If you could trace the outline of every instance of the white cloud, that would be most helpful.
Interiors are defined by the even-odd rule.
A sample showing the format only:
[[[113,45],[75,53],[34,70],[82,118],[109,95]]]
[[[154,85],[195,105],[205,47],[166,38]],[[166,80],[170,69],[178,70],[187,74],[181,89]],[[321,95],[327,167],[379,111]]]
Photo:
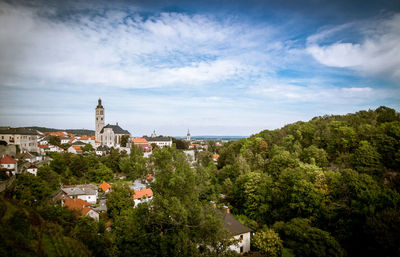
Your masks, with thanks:
[[[246,59],[242,52],[260,44],[253,38],[261,34],[261,30],[250,29],[245,25],[234,24],[228,20],[219,22],[215,18],[203,15],[190,15],[175,13],[165,13],[145,19],[138,14],[130,14],[118,11],[108,11],[103,16],[91,14],[76,15],[65,21],[49,16],[41,16],[36,9],[1,3],[0,24],[7,24],[0,29],[0,47],[8,51],[0,51],[0,75],[5,82],[12,83],[18,78],[29,80],[32,87],[35,80],[51,83],[65,83],[82,85],[104,85],[127,88],[143,88],[205,84],[243,77],[261,70],[253,64],[266,58],[266,53],[252,55],[259,58]],[[276,43],[271,40],[270,47],[276,49]],[[263,38],[268,39],[268,33],[263,32]],[[268,69],[266,64],[263,69]]]
[[[400,78],[400,14],[395,14],[388,19],[371,24],[347,24],[328,30],[323,31],[308,38],[308,44],[307,51],[318,61],[323,64],[328,66],[353,69],[361,72],[366,75],[386,75],[397,80]],[[345,34],[346,30],[355,26],[359,26],[358,31],[364,35],[364,40],[358,43],[342,42],[340,37]],[[334,36],[339,38],[337,42],[331,44],[323,45],[323,41]]]
[[[284,104],[286,103],[309,104],[324,104],[328,105],[343,104],[352,105],[369,103],[371,99],[378,100],[386,99],[392,97],[400,99],[400,93],[398,90],[380,89],[372,88],[367,86],[361,87],[341,87],[327,86],[322,82],[318,83],[317,81],[313,84],[309,86],[300,86],[295,84],[291,84],[291,81],[279,80],[264,80],[250,87],[248,93],[253,96],[260,96],[266,100]]]

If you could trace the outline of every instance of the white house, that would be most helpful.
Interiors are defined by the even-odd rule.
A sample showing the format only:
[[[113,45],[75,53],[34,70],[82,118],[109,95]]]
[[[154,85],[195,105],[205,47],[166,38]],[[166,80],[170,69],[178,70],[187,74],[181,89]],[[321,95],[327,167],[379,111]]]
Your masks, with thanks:
[[[139,203],[142,203],[150,201],[153,197],[153,193],[151,189],[149,188],[144,188],[146,189],[134,190],[134,194],[133,196],[135,204],[136,207]]]
[[[35,177],[37,174],[37,170],[38,170],[37,166],[32,163],[26,170],[27,172],[33,174]]]
[[[7,171],[12,173],[12,175],[16,175],[17,171],[17,162],[16,160],[12,158],[7,155],[4,155],[0,160],[0,164],[2,169],[7,170]]]
[[[80,199],[94,204],[97,202],[98,194],[97,186],[90,184],[84,184],[86,185],[65,186],[64,187],[60,189],[60,191],[56,193],[58,198],[53,200],[61,199],[63,196],[67,196],[72,199]]]
[[[229,246],[230,249],[237,252],[238,253],[243,254],[250,251],[250,234],[252,231],[251,229],[245,226],[238,221],[234,216],[230,214],[229,208],[226,207],[224,211],[221,212],[222,217],[223,221],[223,227],[230,233],[231,237],[238,240],[238,244]]]

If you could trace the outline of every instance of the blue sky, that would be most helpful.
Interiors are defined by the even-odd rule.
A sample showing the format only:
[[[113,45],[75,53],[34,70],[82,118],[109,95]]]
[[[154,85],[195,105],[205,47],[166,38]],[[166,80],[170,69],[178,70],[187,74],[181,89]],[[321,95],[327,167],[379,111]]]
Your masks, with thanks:
[[[94,110],[98,98],[102,97],[107,123],[116,123],[136,136],[149,134],[155,129],[158,134],[183,136],[189,127],[193,135],[240,135],[247,136],[265,129],[274,129],[299,120],[306,121],[317,115],[340,114],[377,108],[382,104],[400,111],[400,1],[287,1],[145,1],[77,1],[0,1],[0,115],[0,125],[19,126],[43,126],[57,128],[81,128],[94,129]]]

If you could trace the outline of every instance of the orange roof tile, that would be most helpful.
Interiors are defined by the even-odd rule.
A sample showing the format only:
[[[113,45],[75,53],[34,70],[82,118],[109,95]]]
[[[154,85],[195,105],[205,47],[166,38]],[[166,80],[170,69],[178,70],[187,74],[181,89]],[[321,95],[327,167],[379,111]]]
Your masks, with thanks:
[[[90,138],[88,136],[84,135],[82,136],[81,136],[79,140],[87,140]]]
[[[75,145],[73,146],[72,146],[76,151],[77,152],[83,152],[83,151],[79,145]]]
[[[146,189],[139,190],[135,190],[134,193],[133,198],[136,199],[140,199],[146,197],[152,197],[153,195],[153,193],[151,189],[150,188],[146,188]]]
[[[148,141],[144,138],[134,138],[133,141],[135,143],[148,143]]]
[[[104,181],[100,186],[99,184],[99,188],[101,188],[104,192],[111,188],[111,184],[110,186],[107,182]]]
[[[91,140],[95,140],[95,136],[91,136],[91,138],[90,136]]]
[[[89,204],[88,202],[78,198],[79,199],[67,199],[64,204],[65,207],[66,205],[69,209],[74,210],[81,210],[85,207],[90,206],[90,202]]]
[[[41,148],[46,149],[50,147],[47,145],[40,145],[39,143],[38,147]]]
[[[4,156],[4,157],[0,159],[0,164],[14,164],[18,162],[16,160],[12,158],[7,155]]]
[[[213,154],[213,158],[216,159],[220,158],[219,157],[219,155],[217,154]]]
[[[153,179],[153,175],[149,173],[149,174],[146,175],[146,180],[152,180]]]

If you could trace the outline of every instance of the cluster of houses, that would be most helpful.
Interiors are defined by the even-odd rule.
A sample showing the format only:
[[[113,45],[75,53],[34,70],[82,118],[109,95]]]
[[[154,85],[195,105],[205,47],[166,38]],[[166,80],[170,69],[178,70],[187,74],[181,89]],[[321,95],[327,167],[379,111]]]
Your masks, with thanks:
[[[61,205],[78,212],[79,216],[87,216],[99,221],[99,214],[107,211],[107,199],[105,196],[112,191],[112,185],[111,185],[105,181],[98,186],[90,184],[62,186],[58,191],[54,193],[51,199],[54,203],[60,202]],[[151,200],[153,196],[153,192],[150,187],[150,183],[153,179],[153,175],[148,174],[144,180],[136,180],[131,187],[133,193],[133,197],[135,205],[133,207],[137,206],[140,203],[147,202]]]

